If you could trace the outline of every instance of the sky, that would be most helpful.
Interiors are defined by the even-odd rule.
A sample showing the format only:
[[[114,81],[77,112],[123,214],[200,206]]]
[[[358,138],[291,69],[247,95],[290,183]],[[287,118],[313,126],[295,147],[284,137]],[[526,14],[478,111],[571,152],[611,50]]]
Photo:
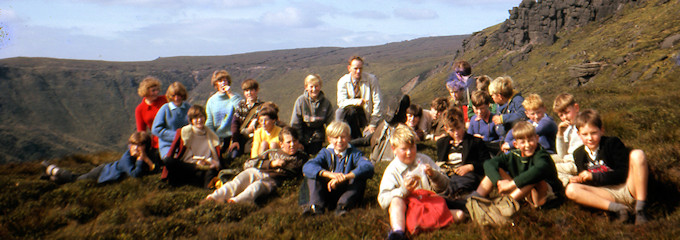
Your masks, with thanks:
[[[469,34],[502,22],[509,16],[508,10],[518,5],[522,0],[369,0],[320,1],[306,0],[1,0],[0,5],[0,58],[22,57],[40,57],[116,61],[146,61],[161,57],[184,56],[213,56],[283,49],[319,47],[349,47],[378,45],[424,37]]]

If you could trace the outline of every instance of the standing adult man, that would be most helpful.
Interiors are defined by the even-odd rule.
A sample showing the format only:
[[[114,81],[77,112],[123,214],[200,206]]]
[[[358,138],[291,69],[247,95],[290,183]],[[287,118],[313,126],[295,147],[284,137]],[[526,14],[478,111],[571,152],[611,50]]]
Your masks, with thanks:
[[[336,120],[347,122],[351,129],[351,139],[362,137],[364,133],[369,134],[374,132],[377,125],[382,116],[382,108],[380,88],[377,78],[371,74],[363,73],[363,66],[364,62],[362,58],[358,56],[352,56],[348,62],[348,73],[339,79],[337,85],[337,100],[338,110],[336,110]]]

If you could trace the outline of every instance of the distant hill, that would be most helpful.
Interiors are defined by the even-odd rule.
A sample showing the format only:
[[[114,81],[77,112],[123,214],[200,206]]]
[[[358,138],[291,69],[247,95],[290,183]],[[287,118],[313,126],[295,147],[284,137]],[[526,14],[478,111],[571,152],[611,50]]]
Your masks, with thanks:
[[[223,69],[228,70],[234,79],[233,88],[240,92],[240,83],[247,78],[254,78],[261,83],[260,99],[277,102],[281,110],[280,119],[289,121],[293,103],[303,91],[303,78],[310,73],[320,74],[325,83],[323,89],[327,97],[335,103],[336,80],[346,73],[346,59],[355,54],[363,56],[366,60],[366,71],[378,75],[383,93],[388,101],[392,101],[400,95],[401,87],[411,80],[425,77],[432,68],[445,65],[461,47],[464,36],[422,38],[370,47],[342,48],[327,47],[270,51],[224,56],[188,57],[172,57],[143,62],[115,62],[72,60],[41,58],[13,58],[0,60],[0,118],[4,120],[0,130],[0,162],[22,161],[53,157],[75,153],[89,153],[120,148],[134,128],[134,109],[142,99],[135,93],[139,83],[146,75],[157,76],[163,83],[163,93],[171,81],[181,81],[190,91],[189,102],[203,105],[213,91],[209,79],[213,71]]]

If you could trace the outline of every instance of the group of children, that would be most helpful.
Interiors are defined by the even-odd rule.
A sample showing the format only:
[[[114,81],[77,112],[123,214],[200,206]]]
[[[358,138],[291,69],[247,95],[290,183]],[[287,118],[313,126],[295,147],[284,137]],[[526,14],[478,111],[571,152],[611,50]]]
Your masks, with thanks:
[[[621,222],[628,221],[629,212],[634,210],[636,224],[647,222],[644,211],[647,192],[647,162],[642,150],[629,150],[617,137],[605,137],[601,116],[595,110],[581,110],[571,94],[561,94],[554,99],[553,110],[562,121],[557,125],[548,114],[540,96],[533,94],[524,99],[513,87],[512,78],[500,77],[492,81],[486,76],[472,78],[469,64],[463,61],[454,63],[454,73],[445,84],[451,97],[434,99],[428,111],[413,103],[406,111],[405,122],[394,127],[389,140],[394,159],[389,163],[380,182],[378,202],[390,215],[390,239],[405,238],[405,223],[409,194],[418,189],[430,190],[448,199],[464,200],[473,196],[486,197],[494,190],[517,201],[527,201],[531,206],[540,207],[550,203],[560,203],[565,197],[583,205],[613,212]],[[336,110],[321,90],[322,82],[318,74],[305,77],[305,92],[296,100],[289,127],[279,122],[277,105],[258,99],[259,84],[251,78],[241,84],[245,98],[233,92],[228,71],[220,70],[213,74],[211,82],[217,91],[207,102],[205,107],[187,104],[187,90],[179,81],[170,85],[165,96],[159,96],[160,82],[152,76],[143,80],[138,92],[144,98],[136,110],[138,132],[130,137],[128,151],[116,162],[99,166],[88,173],[79,176],[46,162],[47,176],[56,181],[63,182],[92,178],[102,182],[117,180],[126,175],[135,177],[163,171],[162,178],[172,185],[190,184],[205,187],[211,186],[219,170],[225,168],[237,155],[250,153],[250,158],[241,172],[205,198],[204,202],[250,202],[273,191],[284,180],[304,175],[302,199],[308,199],[303,206],[302,214],[315,215],[334,209],[337,215],[343,215],[361,201],[367,180],[374,175],[374,167],[357,147],[350,144],[352,133],[347,123],[333,120]],[[436,160],[417,152],[416,145],[418,141],[435,141],[437,148]],[[467,210],[451,208],[451,213],[455,222],[465,219]]]

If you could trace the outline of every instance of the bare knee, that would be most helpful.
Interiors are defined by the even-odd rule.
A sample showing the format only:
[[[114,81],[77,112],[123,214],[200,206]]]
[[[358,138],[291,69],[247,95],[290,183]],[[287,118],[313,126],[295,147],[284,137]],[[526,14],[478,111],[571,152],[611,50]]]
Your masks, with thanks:
[[[580,184],[576,183],[571,183],[567,185],[565,189],[565,194],[567,198],[571,199],[575,199],[577,196],[580,189]]]
[[[645,155],[643,151],[639,149],[635,149],[630,152],[630,165],[639,166],[646,166],[647,164]]]

